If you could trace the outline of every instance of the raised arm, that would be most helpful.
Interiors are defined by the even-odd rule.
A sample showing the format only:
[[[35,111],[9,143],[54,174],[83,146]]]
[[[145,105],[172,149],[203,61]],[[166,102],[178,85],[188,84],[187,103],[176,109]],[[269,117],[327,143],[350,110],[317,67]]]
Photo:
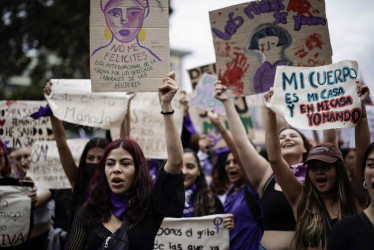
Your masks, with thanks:
[[[236,131],[232,134],[234,143],[237,147],[240,160],[244,165],[243,166],[249,181],[254,189],[259,191],[259,194],[262,195],[263,188],[265,184],[272,174],[272,171],[269,164],[256,150],[253,145],[249,141],[244,127],[237,112],[231,99],[227,97],[226,91],[226,87],[224,86],[219,81],[215,83],[215,98],[220,100],[223,102],[228,120],[230,131]]]
[[[128,105],[127,107],[127,111],[125,116],[121,124],[120,131],[120,138],[128,137],[130,136],[130,132],[131,126],[130,127],[131,120],[130,107],[132,99],[134,98],[136,94],[132,92],[128,92],[127,95],[129,95]]]
[[[71,185],[73,192],[74,190],[75,183],[78,173],[78,169],[76,165],[70,149],[67,144],[65,130],[62,123],[59,119],[52,115],[50,118],[53,132],[55,141],[56,141],[61,163],[63,167],[65,173]],[[48,82],[44,89],[44,94],[50,95],[52,83]]]
[[[356,148],[355,153],[356,153],[354,165],[352,175],[352,180],[351,184],[354,196],[360,205],[362,210],[366,208],[368,197],[367,193],[363,187],[362,183],[363,181],[362,177],[363,175],[361,165],[363,158],[364,153],[366,149],[370,143],[370,134],[367,117],[366,111],[366,107],[365,103],[368,96],[370,92],[368,87],[361,82],[357,81],[357,90],[361,100],[362,110],[361,117],[355,128],[355,140]]]
[[[208,111],[208,117],[209,119],[218,130],[221,135],[229,148],[231,153],[233,154],[234,158],[238,163],[242,168],[243,166],[240,160],[237,148],[233,140],[231,133],[228,131],[227,130],[221,120],[219,119],[218,114],[217,114],[212,111]],[[249,178],[248,174],[247,173],[247,178]]]
[[[277,127],[277,122],[275,113],[270,109],[266,107],[265,114],[265,144],[267,151],[268,155],[268,159],[270,163],[272,169],[284,193],[294,212],[294,215],[296,215],[297,207],[301,197],[302,197],[302,184],[296,178],[287,163],[283,158],[281,152],[281,147],[278,134]],[[272,89],[264,95],[265,100],[269,101],[272,95]]]
[[[165,76],[162,86],[158,87],[159,99],[163,115],[165,134],[167,153],[168,159],[165,165],[164,170],[169,173],[174,174],[178,174],[180,173],[183,160],[183,149],[180,137],[176,123],[173,116],[174,110],[173,110],[171,102],[179,88],[179,85],[175,81],[175,72],[170,72]]]

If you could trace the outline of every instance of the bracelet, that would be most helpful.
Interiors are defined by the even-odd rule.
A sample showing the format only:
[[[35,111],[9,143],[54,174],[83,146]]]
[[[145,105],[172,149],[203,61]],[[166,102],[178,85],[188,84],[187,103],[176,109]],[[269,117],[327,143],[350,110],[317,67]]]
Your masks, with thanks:
[[[174,114],[174,110],[167,112],[160,111],[162,112],[159,112],[163,115],[170,115]]]

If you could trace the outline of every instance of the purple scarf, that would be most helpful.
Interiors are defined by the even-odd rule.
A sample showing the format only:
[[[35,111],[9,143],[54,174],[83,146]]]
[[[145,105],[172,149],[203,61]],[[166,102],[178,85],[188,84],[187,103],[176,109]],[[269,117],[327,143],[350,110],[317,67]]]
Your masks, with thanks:
[[[185,207],[183,213],[183,217],[194,217],[194,199],[196,188],[196,182],[190,189],[186,189],[185,192]]]
[[[296,178],[303,184],[305,180],[305,177],[307,169],[307,164],[301,163],[293,165],[290,166],[291,170]],[[275,176],[274,175],[275,182],[279,184]]]
[[[116,194],[112,192],[110,192],[110,196],[112,205],[112,211],[114,215],[122,221],[123,219],[124,221],[126,211],[129,206],[131,202],[132,195],[128,193],[120,194]]]

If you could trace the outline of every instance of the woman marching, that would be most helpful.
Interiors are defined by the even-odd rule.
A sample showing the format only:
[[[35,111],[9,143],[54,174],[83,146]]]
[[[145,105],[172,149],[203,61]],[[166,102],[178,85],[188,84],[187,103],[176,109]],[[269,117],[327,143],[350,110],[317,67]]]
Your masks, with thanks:
[[[97,249],[104,245],[110,245],[113,238],[112,233],[122,230],[127,236],[126,245],[128,249],[153,249],[154,239],[164,217],[181,217],[183,213],[184,201],[183,173],[181,171],[183,156],[182,146],[177,127],[172,114],[174,113],[171,102],[179,87],[174,80],[174,73],[169,73],[164,80],[163,84],[159,89],[159,99],[164,120],[166,143],[168,159],[164,167],[160,169],[155,185],[152,189],[152,182],[143,152],[137,143],[129,138],[115,140],[106,148],[88,188],[89,195],[87,201],[76,213],[66,247],[66,249]]]

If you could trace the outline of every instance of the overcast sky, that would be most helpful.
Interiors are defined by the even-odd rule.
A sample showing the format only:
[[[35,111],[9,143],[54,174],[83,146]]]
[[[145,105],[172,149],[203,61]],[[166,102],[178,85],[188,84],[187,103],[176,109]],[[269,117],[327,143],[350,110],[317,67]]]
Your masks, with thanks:
[[[361,77],[370,88],[373,97],[374,89],[374,18],[374,0],[325,0],[326,4],[326,14],[327,16],[334,63],[344,60],[354,60],[358,61]],[[172,48],[184,50],[192,52],[192,54],[184,58],[184,71],[183,80],[185,85],[190,83],[185,69],[193,68],[198,66],[216,62],[209,22],[209,11],[251,1],[233,0],[172,0],[171,4],[174,11],[170,19],[170,42]]]

